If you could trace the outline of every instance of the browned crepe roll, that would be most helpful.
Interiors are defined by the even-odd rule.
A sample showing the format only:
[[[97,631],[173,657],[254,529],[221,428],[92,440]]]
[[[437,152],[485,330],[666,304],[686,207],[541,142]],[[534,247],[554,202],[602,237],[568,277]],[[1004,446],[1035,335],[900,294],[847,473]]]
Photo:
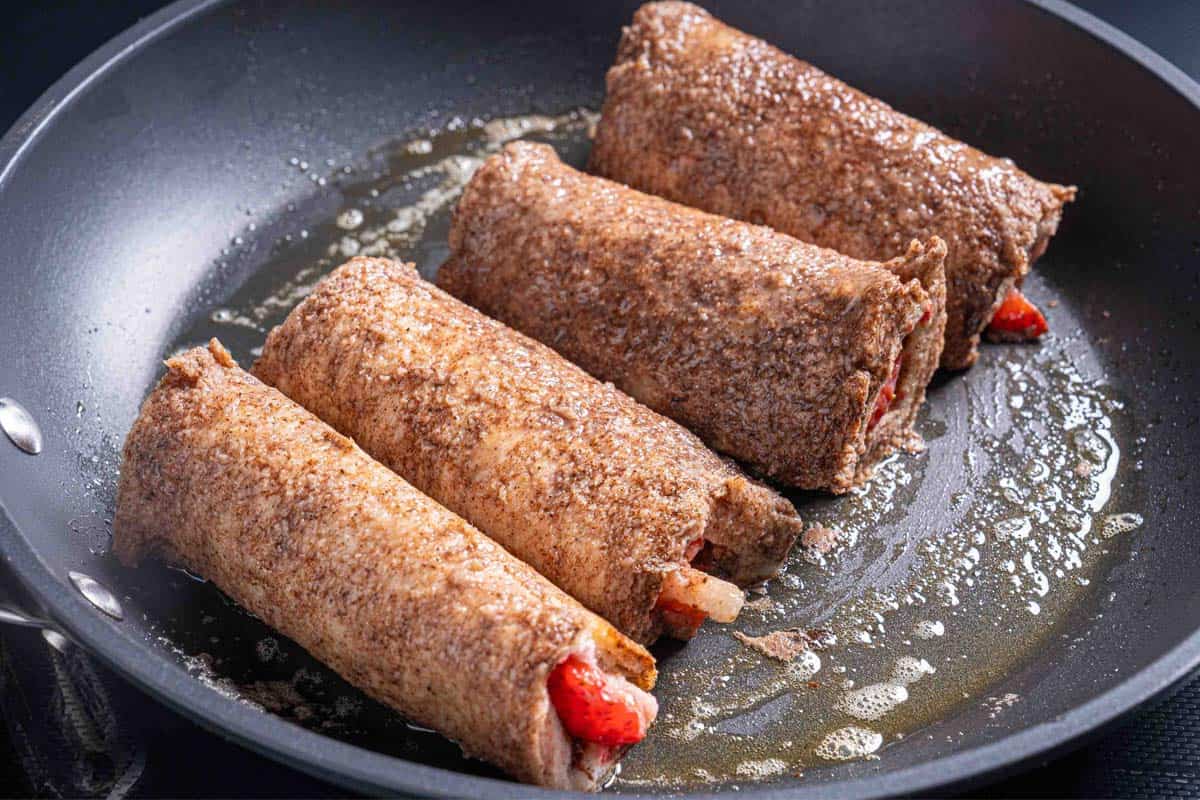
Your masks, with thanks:
[[[666,627],[674,634],[680,629],[658,603],[665,590],[680,583],[694,555],[714,572],[744,585],[774,575],[802,526],[791,504],[707,450],[692,433],[591,377],[548,348],[487,317],[419,278],[413,266],[357,257],[334,271],[270,335],[253,372],[314,412],[423,491],[465,518],[634,639],[650,642]]]
[[[770,226],[795,237],[865,259],[888,259],[904,252],[912,238],[942,237],[948,244],[946,264],[948,322],[941,364],[954,370],[974,363],[979,339],[1005,295],[1026,274],[1058,227],[1063,205],[1074,197],[1074,188],[1039,182],[1005,160],[988,156],[836,80],[815,67],[719,22],[699,7],[680,1],[644,4],[623,33],[615,64],[607,74],[607,92],[591,158],[592,171],[636,188],[709,211]]]
[[[289,636],[352,683],[412,719],[458,741],[467,753],[490,761],[523,781],[561,788],[595,788],[620,752],[609,749],[606,761],[566,733],[548,698],[547,675],[570,655],[592,660],[624,685],[624,677],[648,690],[656,679],[652,658],[642,649],[457,516],[420,493],[301,407],[240,369],[214,339],[208,349],[197,348],[169,360],[167,374],[146,401],[125,443],[114,526],[116,555],[129,565],[152,553],[206,577],[265,622]]]
[[[876,462],[895,448],[915,441],[912,426],[940,356],[945,317],[944,244],[935,238],[887,264],[860,261],[762,227],[709,214],[576,171],[560,161],[549,146],[517,142],[490,158],[474,175],[458,205],[450,235],[451,257],[438,271],[438,284],[464,301],[552,347],[600,379],[609,380],[641,402],[697,432],[708,444],[745,462],[774,479],[803,488],[843,492],[865,479]]]

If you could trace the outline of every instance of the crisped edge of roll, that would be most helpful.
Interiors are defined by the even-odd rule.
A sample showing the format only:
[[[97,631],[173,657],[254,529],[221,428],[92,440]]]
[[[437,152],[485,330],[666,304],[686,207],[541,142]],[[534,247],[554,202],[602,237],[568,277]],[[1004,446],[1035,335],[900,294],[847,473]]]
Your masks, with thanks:
[[[713,573],[743,587],[755,584],[774,576],[782,567],[791,548],[803,529],[803,522],[791,502],[767,487],[740,474],[734,474],[713,497],[709,522],[703,534],[704,540],[712,545]],[[747,531],[755,532],[751,544],[747,546]]]
[[[977,346],[981,338],[993,343],[1025,342],[1030,340],[1023,334],[1013,335],[991,330],[990,325],[999,308],[1013,288],[1019,288],[1036,262],[1047,249],[1051,238],[1056,234],[1066,203],[1073,202],[1077,193],[1077,187],[1048,184],[1055,201],[1047,208],[1039,222],[1035,240],[1022,254],[1021,268],[1001,282],[986,315],[986,319],[979,335],[975,337],[969,360],[964,367],[956,367],[945,363],[941,365],[949,370],[970,367],[978,357]]]
[[[863,451],[854,481],[859,484],[870,477],[876,464],[888,454],[899,447],[915,453],[924,446],[913,427],[925,397],[927,387],[939,365],[947,319],[944,263],[948,246],[936,235],[923,244],[917,240],[911,241],[907,254],[884,264],[886,268],[903,281],[917,280],[925,291],[932,306],[930,319],[924,325],[918,325],[903,341],[901,353],[902,364],[896,399],[874,429],[866,433]],[[878,388],[872,394],[868,407],[873,409]]]
[[[740,602],[734,603],[729,596],[741,589],[772,577],[781,569],[792,546],[803,530],[803,523],[791,502],[768,487],[743,475],[732,460],[723,459],[733,473],[710,493],[708,513],[698,524],[679,531],[673,558],[647,573],[654,601],[647,610],[650,627],[649,641],[663,635],[680,640],[690,640],[704,621],[732,622],[740,609]],[[679,587],[679,574],[690,573],[692,577],[682,581],[691,588],[697,578],[704,577],[706,588],[697,593],[686,614],[700,613],[699,621],[678,614],[685,609],[662,603],[668,594],[668,584],[675,578],[674,586]]]
[[[163,361],[166,371],[143,401],[137,417],[124,442],[116,496],[113,530],[113,552],[119,562],[128,567],[136,567],[147,555],[157,555],[167,562],[179,562],[178,557],[172,552],[169,541],[155,536],[155,532],[146,530],[126,517],[123,512],[127,505],[121,501],[132,489],[130,482],[134,477],[123,467],[130,462],[131,446],[142,437],[135,435],[142,426],[150,424],[150,420],[144,415],[150,396],[173,384],[194,386],[202,375],[188,358],[185,351]],[[206,347],[216,363],[223,368],[237,367],[236,363],[227,349],[215,338],[211,338]]]
[[[657,678],[655,660],[645,648],[620,632],[613,626],[597,616],[598,622],[589,633],[596,646],[597,662],[601,667],[611,672],[619,673],[643,690],[649,691],[654,688]]]
[[[1037,225],[1035,240],[1017,256],[1012,271],[999,282],[990,305],[977,323],[977,329],[965,335],[961,345],[953,348],[954,341],[947,341],[947,346],[943,351],[940,364],[943,369],[959,371],[971,367],[978,359],[978,347],[995,314],[1012,288],[1019,287],[1037,260],[1047,249],[1050,241],[1056,233],[1066,204],[1074,201],[1078,187],[1053,184],[1044,184],[1052,196],[1052,201],[1045,207]]]
[[[710,589],[718,594],[732,592],[771,578],[780,571],[794,543],[803,530],[803,522],[792,503],[769,487],[744,475],[731,459],[721,458],[732,473],[709,494],[709,508],[702,529],[692,528],[681,532],[675,559],[656,574],[656,601],[651,613],[656,627],[673,638],[685,640],[694,636],[699,623],[688,624],[687,619],[672,619],[668,607],[660,606],[670,573],[683,571],[708,576]],[[717,619],[717,608],[702,603],[694,610],[703,612],[703,619],[730,623],[732,619]],[[738,611],[724,608],[735,619]],[[711,578],[725,587],[712,587]],[[690,584],[695,578],[684,581]]]
[[[926,324],[917,326],[901,340],[899,348],[888,359],[890,365],[898,356],[904,359],[900,386],[906,390],[888,410],[873,430],[868,427],[882,383],[862,370],[849,377],[862,398],[862,416],[845,446],[840,467],[826,486],[802,488],[819,488],[840,495],[869,479],[879,461],[897,448],[918,449],[920,442],[912,428],[924,398],[926,388],[938,366],[946,322],[946,292],[944,266],[947,247],[939,237],[931,237],[925,244],[913,239],[906,254],[881,265],[903,283],[918,282],[918,302],[933,304],[931,320]]]

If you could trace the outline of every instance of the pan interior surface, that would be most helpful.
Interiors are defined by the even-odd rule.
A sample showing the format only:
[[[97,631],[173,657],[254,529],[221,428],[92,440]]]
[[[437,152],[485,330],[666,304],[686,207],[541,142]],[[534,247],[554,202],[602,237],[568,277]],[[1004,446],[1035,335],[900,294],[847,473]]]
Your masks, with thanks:
[[[926,453],[888,458],[868,485],[842,499],[795,492],[792,497],[809,522],[810,546],[796,549],[783,575],[757,590],[735,626],[713,626],[687,646],[659,646],[661,709],[654,736],[627,756],[612,789],[715,788],[803,773],[812,781],[841,761],[879,757],[902,738],[926,733],[933,723],[977,714],[981,726],[998,726],[1024,696],[993,687],[1086,613],[1101,614],[1109,598],[1092,583],[1134,555],[1144,496],[1135,463],[1141,455],[1133,422],[1086,337],[1071,333],[1079,324],[1040,277],[1025,287],[1041,302],[1052,302],[1056,334],[1038,347],[990,347],[975,370],[940,380],[922,423]],[[217,336],[246,364],[253,362],[268,331],[330,270],[351,256],[370,255],[415,262],[430,280],[444,259],[451,211],[459,192],[483,159],[516,137],[547,141],[576,166],[585,163],[596,112],[578,108],[561,114],[451,121],[446,128],[382,146],[361,164],[349,167],[298,160],[294,166],[336,186],[343,204],[334,215],[294,232],[291,221],[253,233],[276,238],[272,256],[235,293],[171,344],[170,351],[192,348]],[[270,653],[277,682],[264,686],[262,665],[213,661],[214,637],[196,629],[190,613],[165,635],[182,646],[201,678],[221,685],[230,695],[325,729],[395,716],[346,714],[353,697],[300,688],[321,670],[270,635],[256,644]],[[761,647],[810,643],[785,662],[764,655]]]
[[[795,496],[803,516],[858,541],[822,560],[802,551],[734,628],[751,635],[795,627],[832,631],[837,644],[785,666],[761,657],[718,627],[685,647],[662,647],[664,718],[651,740],[633,752],[615,789],[768,787],[851,794],[922,788],[993,769],[1079,733],[1060,721],[1088,702],[1099,720],[1146,696],[1122,695],[1122,683],[1182,648],[1194,666],[1200,599],[1187,589],[1200,561],[1191,539],[1197,414],[1187,404],[1200,381],[1195,362],[1198,158],[1185,132],[1196,105],[1099,40],[1034,6],[957,3],[932,16],[911,4],[861,4],[708,3],[715,14],[1044,179],[1081,184],[1081,196],[1027,286],[1047,308],[1054,336],[1040,348],[989,347],[974,371],[938,380],[921,423],[929,451],[888,461],[863,494],[839,499]],[[429,276],[443,257],[448,207],[474,159],[508,136],[548,139],[577,165],[586,153],[587,109],[597,109],[617,36],[635,4],[569,10],[550,2],[503,9],[452,1],[437,7],[250,3],[205,7],[125,55],[48,114],[34,113],[6,138],[0,204],[4,274],[13,288],[3,316],[2,391],[30,408],[46,435],[42,456],[0,448],[4,553],[58,619],[104,658],[185,710],[272,753],[353,787],[471,794],[469,780],[404,762],[494,779],[497,773],[370,701],[207,585],[170,569],[121,570],[106,552],[121,442],[166,353],[216,333],[247,367],[263,337],[324,271],[352,254],[376,252],[413,258]],[[69,588],[68,571],[85,572],[118,593],[125,619],[102,618]],[[276,722],[280,716],[361,752]],[[985,753],[953,768],[938,759]]]

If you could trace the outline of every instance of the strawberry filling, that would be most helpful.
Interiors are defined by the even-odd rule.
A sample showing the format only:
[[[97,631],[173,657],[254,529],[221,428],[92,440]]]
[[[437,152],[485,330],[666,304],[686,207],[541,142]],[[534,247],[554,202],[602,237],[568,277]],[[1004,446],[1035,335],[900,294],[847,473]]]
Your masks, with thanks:
[[[872,415],[868,425],[868,431],[873,429],[888,411],[897,394],[897,387],[901,372],[902,358],[898,357],[895,362],[891,374],[878,393]]]
[[[611,676],[576,655],[569,655],[550,674],[547,684],[550,699],[567,733],[578,740],[614,747],[634,744],[642,740],[657,711],[657,706],[653,699],[622,678]]]
[[[889,409],[898,394],[898,385],[901,374],[903,361],[903,352],[895,361],[891,374],[878,393],[873,411],[867,427],[868,432],[872,431]],[[911,334],[913,330],[930,322],[932,318],[933,310],[933,303],[926,302],[923,308],[923,314],[906,336]]]
[[[713,574],[714,563],[721,558],[721,549],[700,536],[688,542],[683,553],[686,563],[664,573],[655,606],[667,635],[677,639],[690,639],[707,618],[718,622],[731,622],[737,617],[746,599],[740,587]]]
[[[1008,293],[997,310],[989,325],[989,330],[1005,335],[1008,339],[1017,338],[1028,340],[1036,339],[1048,331],[1048,325],[1043,315],[1037,307],[1027,299],[1019,289],[1014,287]]]
[[[656,603],[656,609],[662,614],[667,631],[675,638],[690,639],[698,630],[708,616],[704,610],[689,604],[677,598],[660,595]],[[702,536],[690,541],[685,549],[684,556],[688,563],[703,570],[711,565],[711,549]]]
[[[703,610],[672,598],[660,597],[657,602],[656,607],[663,615],[672,634],[677,638],[689,638],[693,636],[708,616]]]

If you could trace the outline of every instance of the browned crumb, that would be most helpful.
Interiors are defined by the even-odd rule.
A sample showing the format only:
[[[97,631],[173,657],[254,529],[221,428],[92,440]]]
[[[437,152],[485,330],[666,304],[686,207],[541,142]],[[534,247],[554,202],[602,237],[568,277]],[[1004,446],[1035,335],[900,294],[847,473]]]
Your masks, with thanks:
[[[793,660],[807,649],[823,650],[835,644],[836,638],[830,631],[820,629],[810,630],[792,628],[774,631],[761,636],[750,636],[741,632],[734,632],[734,637],[743,644],[771,658],[787,662]]]
[[[834,646],[837,642],[837,636],[832,630],[826,629],[809,629],[806,633],[809,639],[810,647],[817,651],[824,651]]]
[[[843,537],[842,532],[835,528],[831,528],[818,524],[813,524],[802,533],[801,540],[802,547],[807,551],[817,555],[825,555],[834,549]]]
[[[276,680],[274,681],[258,681],[246,686],[240,687],[244,697],[257,703],[272,712],[284,716],[291,716],[301,721],[313,717],[315,712],[292,681]]]
[[[743,644],[771,658],[787,662],[792,660],[809,648],[809,640],[803,631],[798,629],[774,631],[763,636],[753,637],[741,632],[734,632],[734,637]]]

